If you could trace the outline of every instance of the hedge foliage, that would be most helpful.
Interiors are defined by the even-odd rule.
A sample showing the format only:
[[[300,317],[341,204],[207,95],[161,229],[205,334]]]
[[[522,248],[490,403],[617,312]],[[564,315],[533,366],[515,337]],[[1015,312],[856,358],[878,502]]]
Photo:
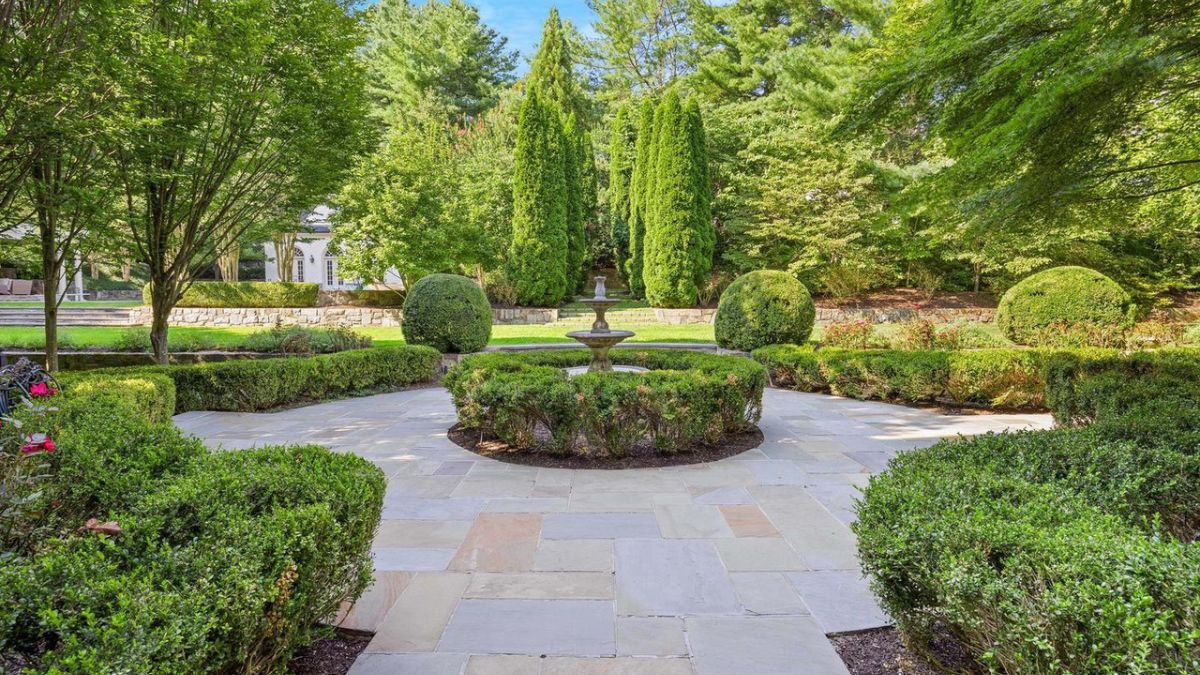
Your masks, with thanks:
[[[459,421],[466,427],[490,433],[516,448],[531,449],[546,445],[551,452],[624,456],[640,441],[650,441],[659,452],[670,453],[681,451],[696,443],[716,443],[723,435],[748,429],[759,419],[767,371],[749,359],[675,350],[615,350],[609,354],[614,363],[650,368],[646,373],[615,372],[568,377],[563,368],[588,364],[591,354],[581,349],[524,354],[494,353],[469,356],[450,370],[444,380],[458,409]]]
[[[714,320],[714,330],[717,343],[724,348],[747,351],[774,344],[804,344],[812,333],[815,316],[815,306],[807,288],[793,276],[784,272],[764,270],[749,273],[738,278],[722,293]]]
[[[0,652],[30,655],[40,670],[63,673],[254,673],[281,672],[295,649],[311,640],[317,623],[332,619],[342,601],[357,599],[371,579],[370,544],[379,520],[385,484],[383,473],[365,459],[316,447],[272,447],[214,454],[170,424],[161,403],[145,393],[156,390],[159,400],[170,400],[174,384],[161,374],[93,372],[64,379],[65,393],[51,419],[51,432],[58,442],[43,497],[59,534],[28,556],[7,559],[0,567]],[[121,531],[116,536],[77,531],[87,518],[115,522]]]
[[[192,284],[176,304],[177,307],[208,308],[247,308],[262,307],[273,308],[316,307],[318,303],[319,284],[300,282],[262,282],[256,281],[234,282],[200,281]],[[143,288],[143,303],[151,305],[149,284]]]
[[[1050,352],[1042,350],[991,349],[964,351],[872,350],[816,349],[812,347],[783,344],[754,350],[753,357],[768,367],[773,385],[809,392],[826,392],[857,399],[893,400],[914,403],[944,403],[1004,409],[1043,409],[1045,404],[1045,369]]]
[[[1133,324],[1135,308],[1129,294],[1111,279],[1097,271],[1077,266],[1064,266],[1046,270],[1030,276],[1010,288],[1002,297],[997,309],[997,324],[1009,339],[1020,345],[1067,347],[1090,346],[1121,346],[1126,332]]]
[[[1200,383],[1200,364],[1195,353],[1149,353],[1128,358],[1102,351],[1058,353],[1048,359],[1049,397],[1060,419],[1093,422],[1085,427],[992,435],[947,442],[896,457],[887,472],[872,479],[859,506],[856,530],[864,570],[871,575],[879,600],[914,645],[947,631],[990,671],[1008,673],[1179,673],[1200,671],[1200,563]]]
[[[443,353],[460,353],[481,351],[490,339],[492,328],[491,306],[484,291],[475,281],[459,275],[445,274],[431,274],[422,278],[412,286],[404,303],[402,329],[406,343],[429,346]]]
[[[405,291],[397,290],[362,289],[338,291],[337,295],[344,299],[344,304],[355,307],[378,308],[398,308],[403,305],[406,295]]]
[[[440,366],[440,353],[431,348],[413,345],[401,345],[348,351],[312,357],[292,357],[228,361],[188,365],[154,366],[92,371],[99,374],[156,373],[169,377],[176,386],[175,414],[197,410],[237,411],[250,412],[327,399],[382,388],[397,388],[434,379]]]

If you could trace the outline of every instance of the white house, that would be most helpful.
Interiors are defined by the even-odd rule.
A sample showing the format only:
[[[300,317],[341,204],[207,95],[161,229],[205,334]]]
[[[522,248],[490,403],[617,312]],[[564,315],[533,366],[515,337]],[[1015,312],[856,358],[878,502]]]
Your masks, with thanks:
[[[341,278],[336,253],[328,249],[333,227],[331,220],[333,209],[326,205],[319,205],[300,215],[300,229],[297,233],[292,264],[292,282],[315,282],[320,284],[322,290],[338,290],[359,289],[365,287],[360,280]],[[281,281],[273,243],[268,241],[264,246],[266,255],[265,268],[265,280],[270,281]],[[382,284],[371,284],[366,287],[400,289],[404,286],[395,270],[389,270]]]

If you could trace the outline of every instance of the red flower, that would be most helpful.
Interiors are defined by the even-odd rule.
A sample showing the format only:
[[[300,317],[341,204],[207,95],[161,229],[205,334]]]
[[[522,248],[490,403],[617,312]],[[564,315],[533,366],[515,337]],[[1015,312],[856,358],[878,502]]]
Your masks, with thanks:
[[[40,440],[36,440],[32,435],[28,437],[26,442],[21,446],[20,451],[22,455],[29,455],[42,452],[51,453],[56,450],[56,446],[52,439],[48,436],[43,436]]]
[[[43,448],[47,453],[51,453],[56,450],[56,446],[52,439],[48,437],[42,443]]]
[[[44,382],[31,384],[30,391],[31,396],[43,398],[52,396],[57,393],[57,390]]]

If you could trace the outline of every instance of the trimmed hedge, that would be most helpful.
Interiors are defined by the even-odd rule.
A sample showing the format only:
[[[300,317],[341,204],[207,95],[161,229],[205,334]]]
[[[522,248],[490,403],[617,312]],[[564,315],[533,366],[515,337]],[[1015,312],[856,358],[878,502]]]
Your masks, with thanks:
[[[318,303],[319,284],[303,282],[261,282],[257,281],[235,282],[202,281],[193,283],[175,305],[186,308],[253,308],[260,307],[273,308],[316,307]],[[150,288],[148,284],[143,289],[143,303],[151,304]]]
[[[379,308],[398,308],[402,306],[406,297],[406,292],[398,290],[360,289],[356,290],[337,291],[336,295],[345,300],[345,304],[356,307]]]
[[[785,272],[763,270],[746,274],[738,278],[722,293],[714,320],[715,337],[718,344],[727,349],[750,351],[767,345],[785,343],[803,344],[811,335],[815,318],[815,306],[807,288],[799,281]]]
[[[370,544],[380,516],[385,480],[379,469],[360,457],[312,446],[210,453],[167,421],[150,419],[163,413],[163,406],[149,401],[138,381],[169,398],[172,381],[158,374],[91,374],[65,380],[65,394],[51,420],[56,441],[51,479],[43,483],[59,533],[27,557],[10,558],[0,568],[0,651],[33,656],[40,670],[65,673],[281,672],[296,648],[312,640],[318,622],[331,620],[343,601],[357,599],[371,579]],[[118,523],[120,535],[80,534],[75,530],[89,517]]]
[[[1088,427],[993,435],[947,442],[896,457],[886,473],[873,478],[860,503],[855,529],[864,571],[870,575],[881,603],[913,644],[924,644],[933,634],[948,632],[990,671],[1010,673],[1196,672],[1200,667],[1200,556],[1195,542],[1200,527],[1200,374],[1195,354],[1145,354],[1126,359],[1100,350],[1051,356],[1049,396],[1061,419],[1095,421]]]
[[[197,410],[253,412],[306,402],[318,401],[381,388],[398,388],[435,379],[440,365],[440,355],[435,349],[412,345],[401,345],[353,350],[319,356],[239,360],[188,365],[154,366],[91,371],[106,375],[157,373],[167,376],[174,382],[176,390],[175,414]]]
[[[816,349],[809,346],[773,345],[753,351],[753,358],[767,366],[773,385],[802,391],[821,392],[861,399],[895,400],[913,403],[945,403],[1003,409],[1043,409],[1045,402],[1045,369],[1050,352],[1037,350],[1001,349],[962,351],[870,350]]]
[[[480,351],[486,346],[491,336],[492,322],[491,306],[482,288],[472,280],[462,276],[449,274],[431,274],[422,278],[413,285],[404,301],[402,329],[406,343],[429,346],[443,353],[464,353]]]
[[[744,358],[671,350],[615,350],[609,354],[614,363],[651,368],[647,373],[616,372],[568,377],[563,368],[588,364],[591,354],[583,349],[522,354],[496,353],[468,356],[448,372],[443,382],[452,394],[462,425],[493,434],[516,448],[531,449],[539,447],[538,431],[548,434],[548,450],[561,453],[624,455],[643,439],[653,443],[658,452],[673,453],[699,442],[716,443],[724,434],[748,430],[759,419],[766,372],[761,365]]]
[[[1124,334],[1133,324],[1135,308],[1129,294],[1110,278],[1094,270],[1075,266],[1064,266],[1050,269],[1031,275],[1012,287],[1002,296],[997,309],[997,323],[1003,333],[1015,343],[1024,345],[1064,347],[1095,346],[1118,346],[1123,344]]]

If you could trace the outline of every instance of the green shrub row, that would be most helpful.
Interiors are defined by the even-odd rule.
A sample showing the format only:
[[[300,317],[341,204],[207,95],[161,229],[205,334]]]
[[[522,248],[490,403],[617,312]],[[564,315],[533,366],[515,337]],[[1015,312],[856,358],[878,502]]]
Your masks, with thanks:
[[[43,496],[60,534],[26,557],[8,558],[0,568],[0,652],[29,656],[41,671],[68,673],[280,672],[295,649],[311,639],[317,623],[331,619],[342,601],[357,599],[371,578],[370,544],[379,519],[385,482],[382,472],[360,457],[315,447],[274,447],[212,454],[161,417],[165,407],[143,394],[152,389],[169,400],[173,381],[158,374],[89,374],[68,379],[52,423],[57,446]],[[116,522],[121,532],[109,535],[77,530],[87,518]]]
[[[753,358],[767,366],[773,385],[802,391],[825,392],[857,399],[893,400],[916,403],[938,402],[1006,409],[1042,409],[1045,401],[1045,368],[1051,352],[1035,350],[999,349],[959,351],[815,349],[811,346],[774,345],[753,351]]]
[[[344,304],[355,307],[378,308],[398,308],[403,305],[405,298],[405,292],[401,290],[363,289],[338,291],[338,296],[343,299]]]
[[[359,392],[387,388],[396,388],[433,380],[440,366],[440,355],[435,349],[412,345],[401,345],[354,350],[305,358],[275,358],[229,361],[188,365],[154,366],[95,371],[102,374],[135,373],[160,373],[170,378],[176,386],[175,414],[198,410],[237,411],[250,412],[339,397]]]
[[[176,304],[177,307],[194,308],[243,308],[264,307],[271,308],[316,307],[318,303],[319,284],[307,282],[261,282],[257,281],[235,282],[203,281],[193,283]],[[148,283],[143,289],[143,303],[151,304],[150,289]]]
[[[677,452],[699,442],[716,443],[725,434],[746,430],[759,420],[766,372],[762,366],[745,358],[672,350],[615,350],[610,355],[614,363],[650,368],[646,373],[615,372],[568,377],[563,368],[588,364],[590,353],[580,349],[523,354],[495,353],[470,356],[451,369],[444,380],[453,397],[462,426],[493,434],[514,447],[528,449],[540,446],[539,433],[545,435],[550,452],[622,456],[640,442],[649,440],[658,452]]]
[[[321,354],[370,347],[373,341],[369,338],[344,327],[315,327],[294,325],[268,328],[241,335],[215,337],[211,334],[170,331],[168,338],[168,351],[179,352],[216,350],[301,355]],[[149,328],[127,328],[118,335],[111,348],[117,351],[148,353],[152,351]]]
[[[1055,355],[1048,367],[1051,403],[1067,406],[1056,413],[1075,421],[1092,420],[1091,426],[995,435],[952,441],[896,457],[886,473],[873,478],[860,503],[855,528],[863,565],[882,603],[914,645],[947,631],[990,671],[1008,673],[1182,673],[1200,670],[1200,550],[1195,540],[1200,532],[1200,371],[1192,354],[1164,353],[1129,358],[1095,351]],[[1188,375],[1192,384],[1162,399]]]

